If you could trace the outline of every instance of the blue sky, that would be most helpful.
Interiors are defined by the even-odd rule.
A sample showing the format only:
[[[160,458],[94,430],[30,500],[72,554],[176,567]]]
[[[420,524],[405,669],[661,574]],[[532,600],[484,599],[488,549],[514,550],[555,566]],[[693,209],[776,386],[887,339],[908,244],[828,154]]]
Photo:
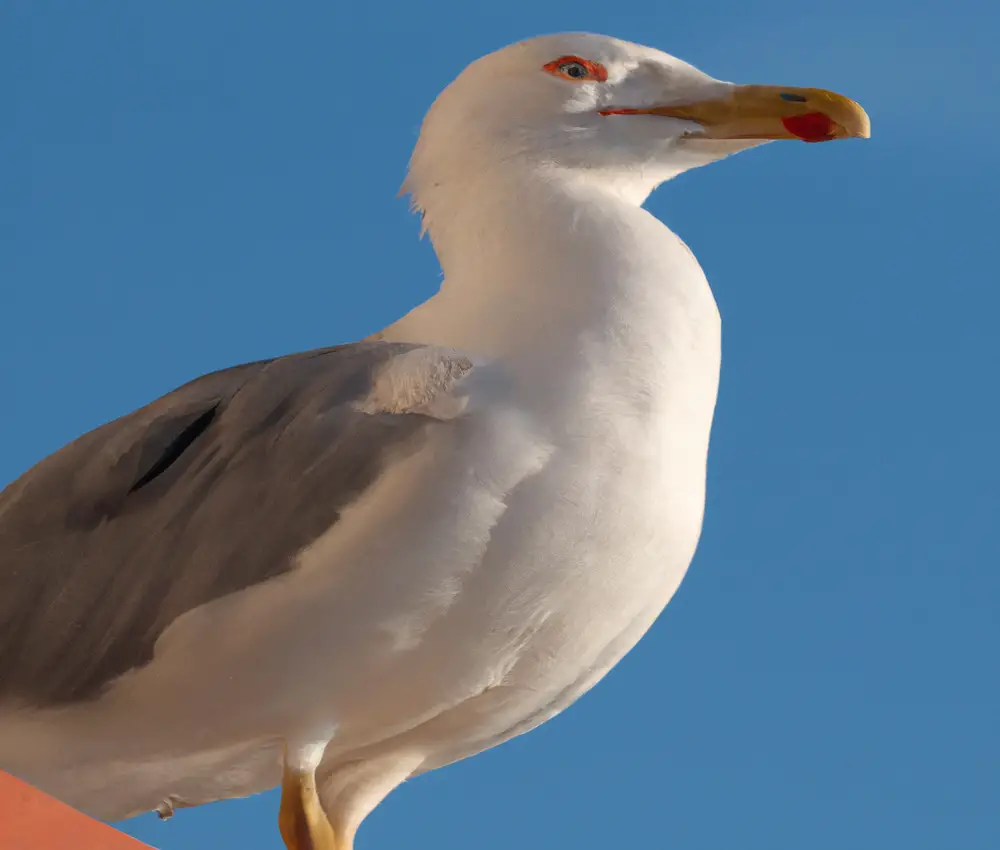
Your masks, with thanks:
[[[637,2],[514,0],[490,4],[437,0],[364,5],[303,2],[46,3],[5,2],[0,10],[0,73],[6,81],[0,158],[0,484],[81,433],[214,367],[359,338],[433,293],[438,277],[434,256],[396,192],[423,113],[436,94],[469,60],[521,37],[561,30],[591,30],[656,45],[728,80],[836,88],[860,101],[873,117],[873,140],[830,145],[774,144],[684,176],[655,194],[649,207],[687,240],[704,265],[725,317],[723,380],[711,454],[707,519],[700,549],[682,589],[646,639],[600,686],[555,721],[496,750],[409,783],[391,796],[360,832],[359,848],[676,848],[680,850],[834,850],[876,848],[993,850],[1000,845],[1000,616],[997,359],[998,69],[993,46],[1000,8],[988,0],[841,0],[811,5],[790,0]],[[122,828],[163,850],[278,849],[275,794],[179,812],[168,824],[143,816]]]

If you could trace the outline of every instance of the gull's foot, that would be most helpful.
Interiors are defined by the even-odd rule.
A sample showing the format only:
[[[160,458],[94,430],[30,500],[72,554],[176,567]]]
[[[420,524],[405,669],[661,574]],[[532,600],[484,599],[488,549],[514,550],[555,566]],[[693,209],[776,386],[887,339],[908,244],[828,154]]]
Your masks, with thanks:
[[[309,760],[291,758],[286,744],[283,768],[282,791],[279,813],[279,828],[287,850],[340,850],[334,831],[320,803],[316,788],[315,765]]]

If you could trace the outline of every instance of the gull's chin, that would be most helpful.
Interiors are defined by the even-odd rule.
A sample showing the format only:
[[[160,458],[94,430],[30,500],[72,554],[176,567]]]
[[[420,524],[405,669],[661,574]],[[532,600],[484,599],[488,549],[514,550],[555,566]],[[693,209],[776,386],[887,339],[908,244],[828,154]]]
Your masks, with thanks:
[[[712,139],[701,136],[696,133],[690,133],[683,136],[678,140],[674,149],[676,153],[690,162],[689,167],[696,167],[710,163],[734,154],[764,144],[770,140],[756,139]]]
[[[708,153],[717,152],[720,157],[745,150],[767,143],[770,139],[720,139],[706,137],[698,131],[694,131],[684,134],[679,141],[679,145],[687,149]]]

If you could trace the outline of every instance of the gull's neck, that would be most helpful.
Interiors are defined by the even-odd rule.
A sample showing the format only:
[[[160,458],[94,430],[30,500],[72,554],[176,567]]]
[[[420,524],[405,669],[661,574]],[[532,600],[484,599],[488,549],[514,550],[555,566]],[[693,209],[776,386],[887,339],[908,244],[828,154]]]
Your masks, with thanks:
[[[613,184],[590,182],[563,174],[511,172],[497,172],[456,186],[440,185],[416,196],[445,275],[441,291],[384,331],[383,338],[449,346],[500,360],[535,380],[559,380],[571,370],[590,367],[641,380],[644,370],[704,372],[711,377],[713,398],[719,355],[718,312],[704,276],[692,253],[666,227],[639,206],[645,192],[628,192]]]

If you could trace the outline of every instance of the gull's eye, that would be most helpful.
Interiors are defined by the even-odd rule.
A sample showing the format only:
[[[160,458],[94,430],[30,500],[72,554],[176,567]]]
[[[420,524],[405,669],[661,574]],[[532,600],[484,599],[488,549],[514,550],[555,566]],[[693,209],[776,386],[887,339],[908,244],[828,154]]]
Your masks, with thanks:
[[[559,71],[565,76],[575,79],[583,79],[589,76],[588,70],[582,63],[575,61],[563,62],[559,67]]]
[[[543,66],[544,70],[554,75],[573,81],[594,81],[603,82],[607,80],[607,70],[603,65],[575,56],[564,56]]]

